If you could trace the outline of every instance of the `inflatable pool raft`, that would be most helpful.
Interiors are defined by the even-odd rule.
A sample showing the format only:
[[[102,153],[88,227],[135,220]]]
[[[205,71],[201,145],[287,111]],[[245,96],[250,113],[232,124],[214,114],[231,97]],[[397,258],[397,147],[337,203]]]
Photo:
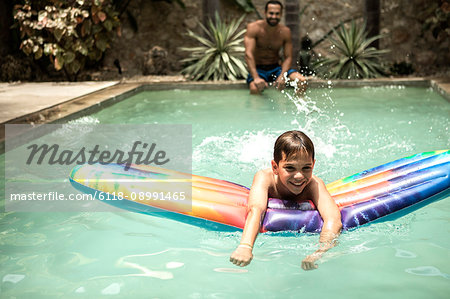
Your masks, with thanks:
[[[126,210],[158,216],[168,217],[214,229],[244,228],[249,189],[243,186],[222,180],[188,174],[145,165],[133,165],[127,172],[122,165],[112,164],[108,165],[90,164],[75,166],[70,175],[70,181],[74,187],[83,192],[90,193],[105,202]],[[427,152],[403,158],[353,175],[328,184],[327,188],[341,211],[343,228],[348,229],[359,226],[410,207],[433,197],[448,194],[450,183],[450,150]],[[269,199],[268,207],[260,231],[285,231],[320,232],[323,222],[317,210],[304,202],[294,202],[277,199]],[[174,191],[173,186],[163,182],[172,182],[187,183],[192,192],[187,199],[177,194],[170,194],[171,198],[166,200],[145,198],[145,194],[149,195],[166,194]]]

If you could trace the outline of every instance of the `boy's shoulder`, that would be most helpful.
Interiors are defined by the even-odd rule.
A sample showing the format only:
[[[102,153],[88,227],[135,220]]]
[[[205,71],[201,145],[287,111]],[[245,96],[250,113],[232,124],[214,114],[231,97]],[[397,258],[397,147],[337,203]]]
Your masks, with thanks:
[[[258,171],[255,175],[257,176],[272,177],[273,177],[273,172],[272,168],[265,168],[267,169],[262,169]]]
[[[325,185],[324,181],[320,178],[315,175],[312,175],[312,179],[311,181],[315,183],[317,186],[321,185]]]
[[[255,174],[254,179],[262,182],[271,186],[274,180],[274,177],[272,168],[267,168],[265,169],[260,170]]]

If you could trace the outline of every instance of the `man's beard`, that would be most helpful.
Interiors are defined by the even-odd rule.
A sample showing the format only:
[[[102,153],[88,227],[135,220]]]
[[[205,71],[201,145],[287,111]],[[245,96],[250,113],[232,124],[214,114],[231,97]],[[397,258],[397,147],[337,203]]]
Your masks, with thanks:
[[[267,24],[273,27],[277,26],[279,24],[280,20],[281,19],[272,19],[266,18],[266,22],[269,23]]]

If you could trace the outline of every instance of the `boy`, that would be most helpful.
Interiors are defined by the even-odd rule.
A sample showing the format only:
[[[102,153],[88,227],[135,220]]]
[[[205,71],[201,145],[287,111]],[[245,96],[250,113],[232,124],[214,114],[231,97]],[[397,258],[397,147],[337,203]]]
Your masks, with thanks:
[[[302,269],[311,270],[318,267],[315,263],[326,251],[335,246],[336,240],[340,233],[342,227],[340,211],[328,192],[324,183],[321,179],[312,174],[315,162],[314,155],[314,146],[310,138],[300,131],[288,131],[279,136],[275,143],[274,152],[274,158],[271,162],[271,168],[258,171],[255,175],[249,195],[247,217],[240,244],[230,257],[230,261],[236,265],[243,267],[249,264],[253,258],[252,249],[268,204],[268,198],[278,198],[286,200],[304,201],[311,200],[319,212],[324,222],[319,240],[319,249],[302,261]]]

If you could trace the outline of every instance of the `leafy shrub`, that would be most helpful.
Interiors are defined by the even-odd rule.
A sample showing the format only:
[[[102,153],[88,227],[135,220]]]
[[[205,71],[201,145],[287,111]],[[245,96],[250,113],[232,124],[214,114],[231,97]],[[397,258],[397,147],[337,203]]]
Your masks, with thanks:
[[[41,59],[44,55],[48,57],[56,70],[64,70],[69,78],[71,74],[76,79],[76,74],[85,67],[85,63],[99,61],[112,40],[115,29],[120,34],[120,22],[111,0],[60,0],[36,1],[26,0],[24,5],[15,5],[14,17],[19,27],[22,41],[20,47],[23,52],[28,55],[33,55],[35,60]]]
[[[370,78],[384,74],[384,68],[379,60],[383,54],[388,52],[388,50],[379,50],[374,47],[370,47],[370,44],[381,37],[381,34],[367,39],[367,34],[365,29],[365,25],[359,26],[353,21],[348,30],[342,23],[338,29],[334,31],[334,35],[336,35],[337,39],[331,37],[327,38],[332,42],[335,51],[333,56],[320,59],[314,64],[316,70],[322,77],[329,78],[351,79]]]
[[[195,47],[182,47],[181,50],[190,52],[190,56],[180,61],[189,64],[181,71],[191,79],[196,80],[211,80],[209,79],[217,80],[226,79],[235,80],[239,78],[243,78],[248,74],[244,62],[244,55],[245,49],[243,46],[243,39],[242,35],[245,33],[245,29],[238,32],[237,31],[244,17],[232,20],[229,25],[221,21],[217,13],[216,14],[214,23],[210,18],[206,27],[199,23],[202,29],[206,34],[206,38],[189,30],[187,35],[198,41],[202,45]]]

